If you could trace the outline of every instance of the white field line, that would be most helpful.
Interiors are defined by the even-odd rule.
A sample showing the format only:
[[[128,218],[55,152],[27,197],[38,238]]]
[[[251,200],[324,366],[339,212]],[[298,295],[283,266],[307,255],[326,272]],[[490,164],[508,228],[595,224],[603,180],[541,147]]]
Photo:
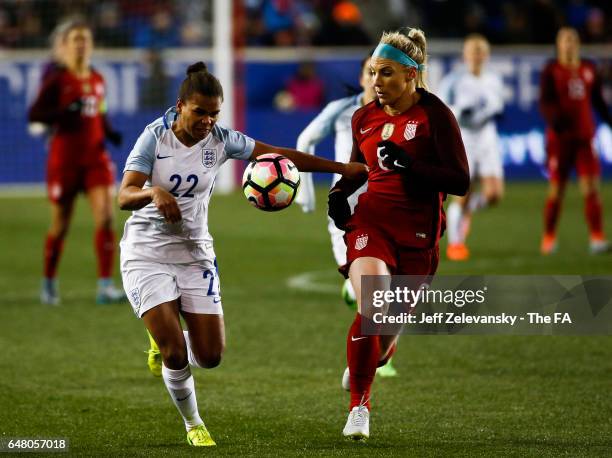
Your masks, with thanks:
[[[322,270],[320,271],[312,271],[303,273],[289,277],[286,283],[289,288],[305,291],[338,295],[341,287],[342,286],[340,282],[333,283],[321,281],[321,276],[326,278],[330,276],[331,270]]]

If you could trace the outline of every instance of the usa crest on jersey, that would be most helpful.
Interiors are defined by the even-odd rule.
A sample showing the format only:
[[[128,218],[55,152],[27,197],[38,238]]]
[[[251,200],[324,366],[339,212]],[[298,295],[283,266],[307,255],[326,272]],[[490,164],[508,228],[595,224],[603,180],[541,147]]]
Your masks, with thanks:
[[[217,160],[217,158],[216,149],[203,148],[202,151],[202,161],[203,165],[207,168],[211,168],[216,164]]]
[[[408,121],[405,128],[404,133],[404,138],[408,141],[414,138],[416,134],[418,123],[414,121]]]
[[[368,234],[364,234],[357,237],[355,243],[355,249],[357,250],[361,250],[367,246],[368,238]]]

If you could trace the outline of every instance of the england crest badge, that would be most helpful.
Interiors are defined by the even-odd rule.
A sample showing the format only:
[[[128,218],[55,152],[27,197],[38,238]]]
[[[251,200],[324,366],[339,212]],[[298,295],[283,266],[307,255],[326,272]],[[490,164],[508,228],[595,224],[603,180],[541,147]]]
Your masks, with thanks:
[[[217,160],[217,156],[216,149],[211,149],[203,148],[202,151],[202,161],[203,165],[207,168],[211,168],[216,164]]]

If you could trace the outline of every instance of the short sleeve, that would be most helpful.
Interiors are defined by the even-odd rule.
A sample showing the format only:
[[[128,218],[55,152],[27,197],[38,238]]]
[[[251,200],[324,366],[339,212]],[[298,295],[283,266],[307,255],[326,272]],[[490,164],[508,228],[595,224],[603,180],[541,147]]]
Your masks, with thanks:
[[[255,141],[241,132],[217,125],[215,125],[213,129],[213,134],[224,143],[225,153],[229,158],[246,160],[250,158],[255,146]]]
[[[157,138],[149,125],[147,126],[136,142],[126,161],[126,164],[124,168],[124,173],[127,171],[135,171],[143,173],[149,176],[152,174],[156,148]]]

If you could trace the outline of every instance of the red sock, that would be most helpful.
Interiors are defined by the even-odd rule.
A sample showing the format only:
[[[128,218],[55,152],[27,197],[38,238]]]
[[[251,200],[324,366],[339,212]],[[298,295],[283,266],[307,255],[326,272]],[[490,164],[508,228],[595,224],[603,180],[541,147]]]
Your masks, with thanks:
[[[378,335],[362,335],[361,326],[367,319],[357,313],[356,317],[349,330],[347,341],[347,358],[350,376],[350,393],[351,397],[349,410],[363,403],[369,410],[370,406],[370,391],[380,356],[380,343]]]
[[[599,239],[603,239],[602,205],[599,196],[598,192],[590,192],[585,198],[585,216],[589,229],[592,238]]]
[[[556,232],[556,228],[561,207],[559,199],[549,197],[546,201],[544,212],[545,234],[550,235],[554,235]]]
[[[44,278],[55,278],[58,264],[63,248],[64,239],[54,237],[47,233],[44,250]]]
[[[98,274],[99,278],[110,278],[112,275],[112,271],[115,247],[115,235],[113,230],[109,229],[97,229],[95,235],[95,246],[98,263]]]
[[[397,342],[392,345],[388,351],[386,356],[378,362],[377,367],[381,367],[387,364],[387,363],[391,358],[395,352],[397,347]]]

